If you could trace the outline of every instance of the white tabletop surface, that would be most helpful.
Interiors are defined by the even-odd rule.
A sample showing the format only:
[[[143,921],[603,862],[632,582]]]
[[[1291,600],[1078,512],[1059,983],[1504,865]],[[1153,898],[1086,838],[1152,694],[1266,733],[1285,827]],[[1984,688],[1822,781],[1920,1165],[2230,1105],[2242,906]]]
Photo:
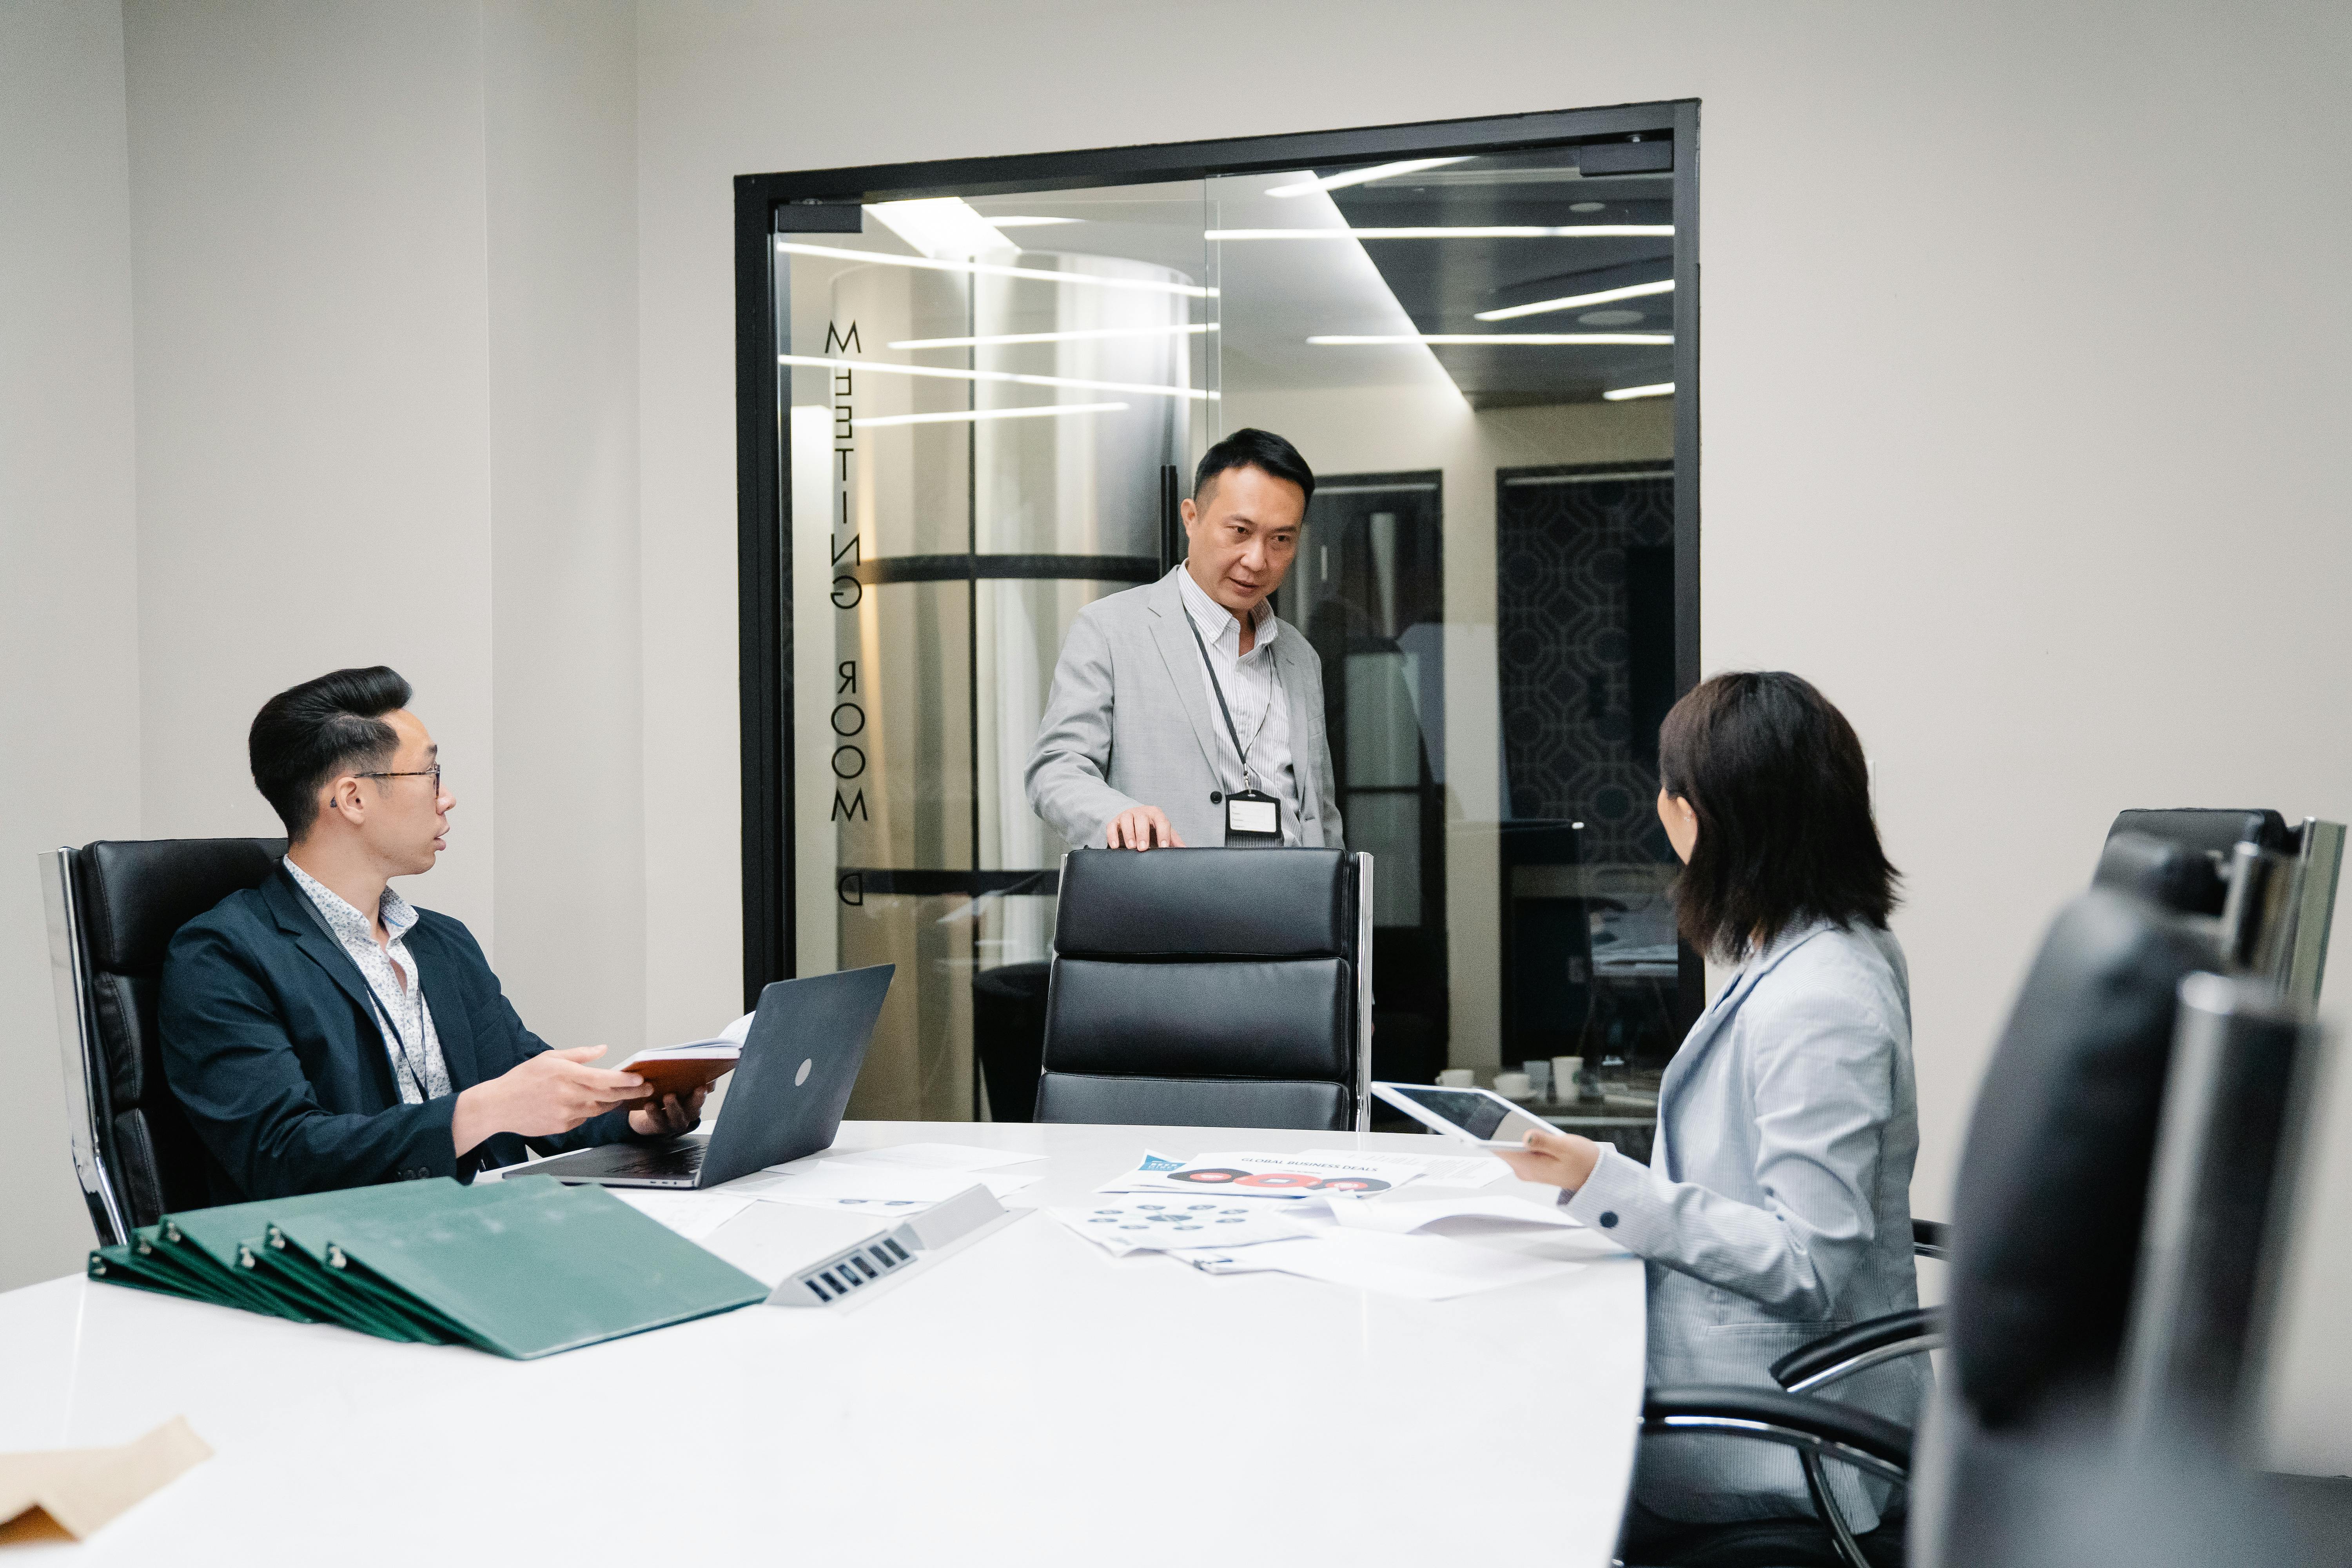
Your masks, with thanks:
[[[0,1295],[0,1451],[122,1443],[180,1414],[217,1454],[79,1544],[12,1546],[12,1560],[90,1563],[1607,1563],[1630,1472],[1643,1377],[1643,1273],[1633,1258],[1606,1257],[1568,1275],[1436,1303],[1394,1298],[1273,1273],[1213,1277],[1152,1255],[1118,1258],[1034,1214],[845,1310],[756,1307],[526,1363],[460,1348],[404,1345],[68,1278]],[[1008,1206],[1072,1204],[1134,1163],[1145,1144],[1169,1154],[1347,1146],[1443,1151],[1436,1138],[1202,1129],[848,1122],[834,1152],[927,1139],[1038,1151],[1052,1162]],[[1575,1231],[1490,1244],[1589,1257],[1594,1243]]]

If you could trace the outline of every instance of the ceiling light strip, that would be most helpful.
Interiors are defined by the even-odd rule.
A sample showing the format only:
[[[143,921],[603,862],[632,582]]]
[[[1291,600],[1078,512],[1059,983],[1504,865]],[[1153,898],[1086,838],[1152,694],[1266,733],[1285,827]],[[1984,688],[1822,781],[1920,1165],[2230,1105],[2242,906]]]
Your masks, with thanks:
[[[1126,393],[1209,401],[1216,400],[1216,394],[1205,390],[1160,384],[1122,383],[1043,375],[890,363],[882,362],[803,355],[779,354],[779,364],[812,368],[840,369],[971,382],[1044,386],[1066,389]]]
[[[1555,237],[1591,238],[1672,237],[1675,231],[1672,225],[1581,225],[1578,226],[1486,226],[1310,228],[1246,228],[1206,230],[1203,237],[1209,241],[1472,239]]]
[[[1364,346],[1405,344],[1507,346],[1671,345],[1675,340],[1671,334],[1601,332],[1579,334],[1507,333],[1443,333],[1309,336],[1305,342],[1318,346]]]
[[[1334,190],[1399,176],[1467,161],[1475,154],[1399,161],[1346,172],[1337,174],[1270,188],[1264,194],[1276,198],[1289,198],[1323,191]]]
[[[1613,402],[1644,398],[1673,395],[1675,389],[1673,382],[1607,390],[1602,393],[1603,399]]]
[[[1672,279],[1615,288],[1475,313],[1474,319],[1484,321],[1506,321],[1538,314],[1560,311],[1672,292],[1675,286]]]
[[[982,276],[1027,279],[1046,282],[1201,298],[1217,298],[1217,290],[1187,284],[1177,284],[1150,279],[1108,277],[1085,273],[930,258],[779,240],[775,247],[781,253]]]
[[[948,423],[968,423],[991,420],[1087,415],[1127,410],[1129,404],[1111,402],[1108,403],[1055,405],[1000,409],[982,409],[878,416],[848,421],[851,429]]]
[[[1219,331],[1218,322],[1139,327],[1078,329],[1056,331],[893,341],[887,345],[893,350],[912,351],[963,347],[975,347],[1200,334]]]

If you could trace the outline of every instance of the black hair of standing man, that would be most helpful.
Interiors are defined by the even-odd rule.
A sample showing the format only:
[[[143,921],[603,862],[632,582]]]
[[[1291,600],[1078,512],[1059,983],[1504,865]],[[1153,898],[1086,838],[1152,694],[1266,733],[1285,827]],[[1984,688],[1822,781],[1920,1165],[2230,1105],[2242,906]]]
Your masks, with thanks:
[[[1196,469],[1192,499],[1205,506],[1208,490],[1221,475],[1234,468],[1255,468],[1273,478],[1294,484],[1302,490],[1302,502],[1311,501],[1316,484],[1312,469],[1294,445],[1277,434],[1245,426],[1232,433],[1207,449]]]

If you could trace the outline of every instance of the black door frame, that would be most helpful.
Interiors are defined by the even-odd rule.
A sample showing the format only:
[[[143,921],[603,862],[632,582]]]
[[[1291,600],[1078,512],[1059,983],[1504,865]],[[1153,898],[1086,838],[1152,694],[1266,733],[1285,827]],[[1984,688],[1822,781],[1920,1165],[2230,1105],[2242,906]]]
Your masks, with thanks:
[[[1675,286],[1675,400],[1676,689],[1686,692],[1699,679],[1699,216],[1697,183],[1699,101],[1684,100],[1282,135],[737,176],[734,223],[739,513],[739,626],[744,995],[747,1008],[768,982],[793,976],[796,963],[792,718],[792,562],[785,511],[791,458],[776,343],[773,237],[780,233],[856,229],[861,204],[926,196],[991,195],[1181,180],[1416,157],[1577,147],[1580,163],[1627,171],[1656,165],[1632,147],[1662,133],[1671,137]],[[1704,1001],[1704,966],[1685,945],[1679,968],[1678,1012],[1694,1019]]]

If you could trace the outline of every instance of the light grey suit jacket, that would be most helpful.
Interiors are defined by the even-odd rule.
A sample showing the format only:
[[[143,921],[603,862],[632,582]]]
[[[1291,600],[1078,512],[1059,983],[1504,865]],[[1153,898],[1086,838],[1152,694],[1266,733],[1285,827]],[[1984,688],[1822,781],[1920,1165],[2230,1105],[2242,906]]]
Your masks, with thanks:
[[[1237,784],[1217,766],[1223,720],[1213,710],[1177,579],[1181,564],[1162,579],[1097,601],[1079,613],[1066,640],[1025,775],[1026,797],[1038,815],[1073,847],[1101,846],[1110,819],[1137,805],[1160,806],[1188,847],[1222,847],[1224,811],[1209,797]],[[1325,725],[1321,670],[1311,645],[1286,621],[1271,647],[1288,707],[1293,768],[1300,790],[1299,839],[1305,846],[1342,846],[1342,826]]]
[[[1767,1368],[1781,1355],[1823,1334],[1917,1304],[1908,1198],[1917,1138],[1906,963],[1886,931],[1817,924],[1790,931],[1735,973],[1690,1033],[1662,1080],[1656,1140],[1647,1169],[1612,1149],[1567,1205],[1570,1214],[1648,1260],[1649,1383],[1772,1384]],[[1717,1437],[1677,1436],[1644,1443],[1635,1498],[1670,1519],[1702,1521],[1811,1512],[1794,1454],[1773,1445]],[[1915,1422],[1928,1375],[1924,1358],[1911,1356],[1824,1389],[1824,1395],[1906,1423]],[[1832,1481],[1857,1530],[1874,1525],[1886,1489],[1832,1464]]]

